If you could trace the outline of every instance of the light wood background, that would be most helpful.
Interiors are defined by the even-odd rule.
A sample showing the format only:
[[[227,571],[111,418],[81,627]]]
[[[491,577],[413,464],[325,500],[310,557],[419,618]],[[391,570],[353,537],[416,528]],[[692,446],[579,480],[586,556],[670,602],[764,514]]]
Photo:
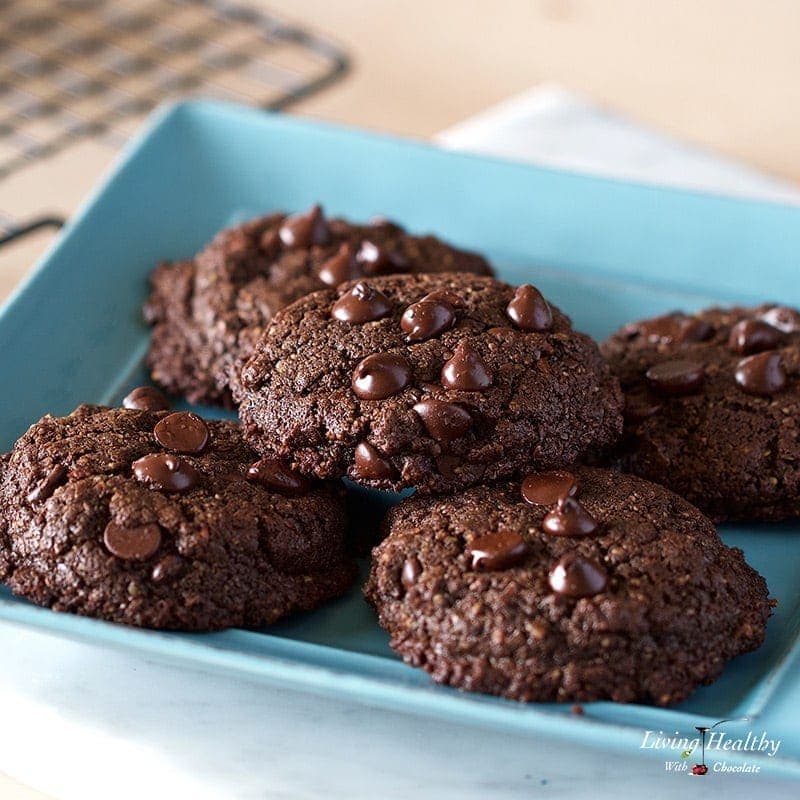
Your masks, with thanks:
[[[353,55],[353,72],[341,83],[295,107],[296,112],[423,138],[519,91],[544,82],[556,82],[673,135],[741,159],[768,172],[800,182],[800,2],[793,0],[476,0],[252,0],[338,39]],[[69,213],[111,159],[110,151],[87,142],[35,168],[35,181],[29,174],[0,183],[0,210],[24,217],[47,209]],[[0,254],[0,299],[6,296],[38,254],[47,236]]]
[[[793,0],[455,0],[269,0],[267,6],[339,40],[354,56],[354,69],[345,81],[297,107],[297,112],[424,138],[510,95],[542,82],[556,82],[671,134],[743,160],[766,171],[800,182],[800,2]],[[0,187],[0,203],[20,214],[41,210],[41,197],[47,197],[47,210],[71,211],[109,160],[108,152],[86,145],[42,166],[36,191],[7,185]],[[0,256],[0,300],[10,291],[39,252],[46,236]],[[0,798],[39,798],[43,797],[0,775]]]
[[[270,6],[332,33],[353,52],[357,63],[351,79],[307,104],[306,110],[323,116],[413,135],[428,136],[514,93],[541,82],[557,82],[674,135],[742,159],[775,174],[800,181],[800,3],[793,0],[485,0],[274,0]]]

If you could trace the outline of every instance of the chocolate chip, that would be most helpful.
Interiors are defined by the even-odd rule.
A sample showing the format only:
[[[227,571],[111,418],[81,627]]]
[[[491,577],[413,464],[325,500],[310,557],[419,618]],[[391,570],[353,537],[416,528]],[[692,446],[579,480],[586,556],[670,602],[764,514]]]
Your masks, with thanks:
[[[571,472],[561,470],[530,473],[524,479],[521,486],[521,495],[526,502],[536,505],[551,505],[558,502],[562,498],[575,495],[578,490],[577,478]]]
[[[181,492],[189,490],[197,485],[201,478],[201,473],[190,464],[182,459],[170,454],[157,453],[145,456],[134,462],[132,466],[134,476],[142,482],[162,491],[171,492]]]
[[[153,567],[151,574],[151,579],[157,583],[162,583],[174,579],[182,572],[184,565],[183,559],[179,556],[172,554],[164,557]]]
[[[109,552],[121,559],[128,560],[144,560],[152,556],[158,549],[161,543],[161,531],[159,526],[154,523],[133,527],[122,527],[111,520],[106,527],[104,533],[104,543]]]
[[[785,333],[793,333],[800,332],[800,312],[794,309],[786,307],[775,306],[762,313],[760,318],[765,322],[781,331]]]
[[[209,430],[203,419],[191,412],[177,412],[169,415],[158,422],[154,429],[154,435],[156,440],[161,446],[180,453],[193,454],[202,452],[208,444],[210,435]]]
[[[707,340],[714,334],[714,329],[710,324],[703,320],[698,318],[689,318],[683,322],[676,340],[681,343],[699,343]]]
[[[332,307],[331,316],[335,319],[345,322],[359,324],[379,319],[388,315],[391,310],[391,303],[385,295],[365,282],[361,281],[337,299]]]
[[[58,487],[66,482],[68,472],[65,466],[59,464],[53,467],[43,481],[40,482],[27,496],[28,503],[34,503],[47,500],[55,491]]]
[[[405,358],[397,354],[385,353],[380,353],[366,357],[356,366],[351,379],[351,385],[354,392],[361,400],[380,400],[396,394],[403,390],[409,383],[411,378],[411,371],[408,363]]]
[[[292,470],[280,460],[266,458],[256,462],[249,467],[247,474],[248,479],[281,494],[292,496],[304,495],[310,491],[311,486],[310,481],[298,473]]]
[[[631,336],[641,336],[653,344],[664,343],[695,343],[704,341],[712,335],[713,329],[710,324],[698,318],[680,313],[673,313],[625,326]]]
[[[391,271],[394,273],[406,272],[409,268],[409,260],[404,253],[394,250],[389,252],[389,259],[391,267]]]
[[[330,240],[330,232],[320,205],[314,205],[308,212],[300,213],[287,217],[283,222],[279,230],[280,239],[286,248],[307,248],[313,245],[326,245]]]
[[[774,349],[780,345],[784,337],[782,332],[764,321],[747,319],[739,322],[731,329],[728,345],[734,352],[743,355],[748,355]]]
[[[453,307],[448,303],[440,301],[421,300],[409,306],[402,315],[400,325],[410,342],[421,341],[431,338],[453,327],[456,321],[456,317]]]
[[[459,405],[435,399],[421,401],[413,406],[413,410],[417,413],[430,436],[441,442],[449,442],[462,437],[470,430],[473,421],[469,412]]]
[[[646,376],[648,383],[653,389],[661,394],[669,396],[679,396],[693,394],[699,391],[703,384],[705,376],[703,366],[695,362],[683,360],[676,360],[663,362],[652,367],[647,371]]]
[[[267,257],[274,257],[280,252],[282,244],[280,234],[276,229],[269,229],[263,233],[259,241],[259,248]]]
[[[529,550],[527,545],[518,533],[506,530],[496,532],[477,537],[471,541],[466,551],[472,560],[472,570],[501,570],[520,564],[528,554]]]
[[[448,290],[436,290],[425,295],[420,302],[440,302],[448,304],[455,309],[461,309],[466,307],[466,302],[463,297],[452,291]]]
[[[548,303],[537,289],[528,283],[517,288],[513,297],[506,308],[506,313],[509,319],[519,328],[525,331],[547,331],[552,327],[553,319],[552,312]]]
[[[170,406],[168,401],[161,391],[154,387],[150,386],[143,386],[133,389],[123,400],[123,406],[128,409],[148,411],[161,411],[168,410]]]
[[[367,275],[376,275],[401,271],[407,268],[407,261],[401,254],[393,252],[368,240],[363,240],[356,255],[356,260]]]
[[[639,423],[659,413],[663,407],[663,403],[647,390],[643,388],[638,390],[633,390],[625,395],[625,402],[623,414],[626,421],[634,423]]]
[[[337,286],[343,282],[359,278],[364,274],[354,259],[351,246],[346,243],[339,248],[338,252],[321,264],[318,273],[319,279],[328,286]]]
[[[415,556],[410,556],[404,563],[401,572],[401,583],[406,589],[410,589],[417,581],[422,572],[421,564]]]
[[[492,385],[492,376],[482,358],[471,344],[463,339],[457,346],[452,357],[444,364],[441,375],[442,385],[447,388],[465,391],[480,391]]]
[[[755,395],[770,395],[780,392],[786,387],[788,379],[779,354],[775,352],[765,352],[742,359],[738,364],[735,371],[735,380],[739,387],[747,393]]]
[[[604,569],[598,564],[576,553],[568,553],[559,560],[549,573],[549,584],[554,591],[563,596],[577,599],[593,596],[603,591],[607,585],[607,575]]]
[[[542,526],[545,531],[555,536],[574,537],[581,537],[594,534],[598,527],[598,523],[575,497],[566,496],[559,499],[556,508],[545,516]]]
[[[355,474],[359,479],[368,480],[391,480],[394,476],[394,471],[391,465],[374,446],[363,440],[355,448],[354,470]]]

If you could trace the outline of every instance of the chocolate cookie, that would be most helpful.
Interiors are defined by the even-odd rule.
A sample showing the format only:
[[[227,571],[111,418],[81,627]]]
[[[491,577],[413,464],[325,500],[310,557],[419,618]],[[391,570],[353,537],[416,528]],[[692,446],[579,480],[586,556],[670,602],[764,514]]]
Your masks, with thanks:
[[[601,346],[626,393],[626,433],[619,457],[619,467],[670,487],[717,520],[777,520],[800,515],[800,311],[770,305],[753,308],[710,309],[693,315],[675,313],[626,325]]]
[[[391,646],[410,664],[426,669],[437,682],[523,701],[637,701],[666,705],[682,701],[698,686],[717,679],[728,659],[761,646],[771,608],[764,579],[746,563],[740,550],[723,545],[711,522],[690,504],[669,491],[635,477],[593,468],[578,468],[571,472],[532,473],[521,482],[476,487],[446,498],[410,498],[391,509],[384,523],[386,538],[375,550],[365,594],[391,638]]]
[[[221,403],[231,407],[229,383],[236,360],[249,354],[255,341],[277,311],[307,293],[359,277],[382,274],[462,271],[487,275],[492,273],[484,258],[452,247],[432,236],[412,236],[388,220],[360,226],[341,219],[327,220],[317,205],[308,212],[292,216],[272,214],[223,231],[193,260],[161,264],[151,276],[152,293],[145,307],[145,318],[154,327],[148,362],[154,379],[174,394],[184,396],[191,402]]]
[[[311,484],[278,464],[260,461],[245,443],[235,422],[206,421],[188,412],[113,409],[84,405],[65,418],[44,417],[29,429],[4,459],[0,484],[0,577],[15,593],[43,606],[138,626],[184,630],[213,630],[231,626],[256,627],[273,622],[293,611],[310,609],[344,592],[356,577],[353,564],[344,553],[346,520],[340,490]]]
[[[442,492],[513,475],[526,467],[553,468],[574,463],[590,450],[597,451],[616,442],[622,427],[620,390],[591,339],[573,330],[569,320],[532,286],[514,287],[487,277],[453,274],[376,277],[309,295],[278,314],[242,371],[238,397],[246,437],[262,455],[288,459],[300,473],[327,478],[346,476],[361,484],[386,490],[413,487],[425,492]]]

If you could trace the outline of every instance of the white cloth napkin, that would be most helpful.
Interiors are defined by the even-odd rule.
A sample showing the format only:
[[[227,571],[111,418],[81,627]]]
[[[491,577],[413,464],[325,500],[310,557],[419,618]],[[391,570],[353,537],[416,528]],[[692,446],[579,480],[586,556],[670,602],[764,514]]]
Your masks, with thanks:
[[[678,142],[671,138],[595,105],[557,86],[547,86],[526,91],[439,134],[435,139],[446,147],[509,158],[566,170],[715,193],[789,203],[800,203],[800,187],[765,175],[752,168],[694,146]]]

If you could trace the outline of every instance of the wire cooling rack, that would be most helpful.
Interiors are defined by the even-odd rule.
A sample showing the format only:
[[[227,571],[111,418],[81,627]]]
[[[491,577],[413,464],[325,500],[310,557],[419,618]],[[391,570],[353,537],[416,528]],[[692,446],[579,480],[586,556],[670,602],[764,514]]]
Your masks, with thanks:
[[[331,42],[267,12],[226,0],[0,0],[0,180],[89,138],[118,149],[145,114],[161,101],[179,96],[201,96],[247,103],[269,109],[280,109],[334,82],[348,69],[346,53]],[[60,225],[63,220],[51,216],[32,219],[22,224],[0,214],[0,246],[40,228]]]

